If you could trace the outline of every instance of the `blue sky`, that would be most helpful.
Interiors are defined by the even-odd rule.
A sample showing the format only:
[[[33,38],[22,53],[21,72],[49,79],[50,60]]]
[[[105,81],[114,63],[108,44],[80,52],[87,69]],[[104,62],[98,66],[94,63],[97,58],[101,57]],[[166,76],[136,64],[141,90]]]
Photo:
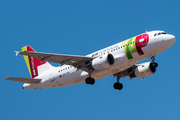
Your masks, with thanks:
[[[102,119],[107,120],[112,119],[133,120],[158,120],[160,119],[167,120],[171,119],[176,120],[180,120],[180,95],[179,62],[180,58],[178,54],[179,40],[180,22],[179,7],[180,1],[176,0],[128,0],[124,1],[116,0],[93,0],[89,1],[81,0],[59,0],[55,1],[41,0],[33,0],[29,1],[19,0],[0,0],[0,39],[1,67],[0,94],[1,98],[0,103],[0,120],[20,120],[24,119],[28,120],[37,119],[50,120],[48,119],[57,120],[61,119],[63,120],[82,119],[91,120]],[[113,90],[113,85],[116,79],[111,76],[96,81],[95,85],[91,86],[84,83],[72,86],[56,88],[35,90],[22,90],[22,83],[13,82],[4,80],[4,78],[9,76],[16,77],[30,77],[22,55],[15,56],[14,50],[20,50],[21,47],[28,45],[32,46],[36,51],[53,53],[79,55],[85,55],[145,32],[146,31],[157,30],[163,30],[176,36],[176,42],[172,47],[156,56],[156,60],[159,64],[157,71],[155,74],[143,80],[136,78],[130,81],[126,78],[121,80],[124,86],[122,91]],[[142,61],[143,62],[152,60],[150,58]],[[52,64],[56,66],[57,64]]]

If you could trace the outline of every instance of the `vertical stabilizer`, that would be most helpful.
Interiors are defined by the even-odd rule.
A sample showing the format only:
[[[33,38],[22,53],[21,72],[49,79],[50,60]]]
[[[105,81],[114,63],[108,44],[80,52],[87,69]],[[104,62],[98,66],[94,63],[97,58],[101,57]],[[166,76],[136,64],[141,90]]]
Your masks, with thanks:
[[[47,70],[53,67],[53,66],[50,65],[47,61],[41,62],[41,60],[39,60],[34,57],[23,55],[28,69],[32,79],[33,78],[34,78],[38,76]],[[33,50],[30,46],[26,46],[22,48],[21,47],[21,51],[26,51],[35,52],[35,50]]]

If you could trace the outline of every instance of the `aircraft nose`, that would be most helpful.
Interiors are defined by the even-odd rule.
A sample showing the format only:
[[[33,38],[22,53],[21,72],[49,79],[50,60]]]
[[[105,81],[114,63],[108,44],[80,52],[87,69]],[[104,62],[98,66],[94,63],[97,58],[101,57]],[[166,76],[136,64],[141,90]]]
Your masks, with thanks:
[[[173,35],[171,35],[171,39],[170,40],[172,44],[174,44],[176,40],[176,37]]]
[[[173,35],[168,35],[166,40],[168,41],[169,45],[173,45],[175,43],[176,39],[177,38]]]

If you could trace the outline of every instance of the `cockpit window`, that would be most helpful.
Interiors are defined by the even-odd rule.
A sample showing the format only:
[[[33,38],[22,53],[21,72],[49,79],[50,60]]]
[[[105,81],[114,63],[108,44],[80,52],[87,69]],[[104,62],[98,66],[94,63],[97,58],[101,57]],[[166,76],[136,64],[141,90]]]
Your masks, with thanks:
[[[155,36],[163,34],[168,34],[165,32],[158,32],[160,33],[155,33],[154,36]]]
[[[161,34],[168,34],[166,32],[162,32]]]

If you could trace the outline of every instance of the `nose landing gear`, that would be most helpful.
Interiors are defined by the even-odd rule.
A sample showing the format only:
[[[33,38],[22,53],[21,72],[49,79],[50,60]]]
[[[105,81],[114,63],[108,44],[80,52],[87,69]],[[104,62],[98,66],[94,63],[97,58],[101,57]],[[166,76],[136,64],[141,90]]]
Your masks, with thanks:
[[[152,61],[152,66],[154,67],[158,67],[158,63],[155,62],[155,55],[154,53],[151,57]]]

